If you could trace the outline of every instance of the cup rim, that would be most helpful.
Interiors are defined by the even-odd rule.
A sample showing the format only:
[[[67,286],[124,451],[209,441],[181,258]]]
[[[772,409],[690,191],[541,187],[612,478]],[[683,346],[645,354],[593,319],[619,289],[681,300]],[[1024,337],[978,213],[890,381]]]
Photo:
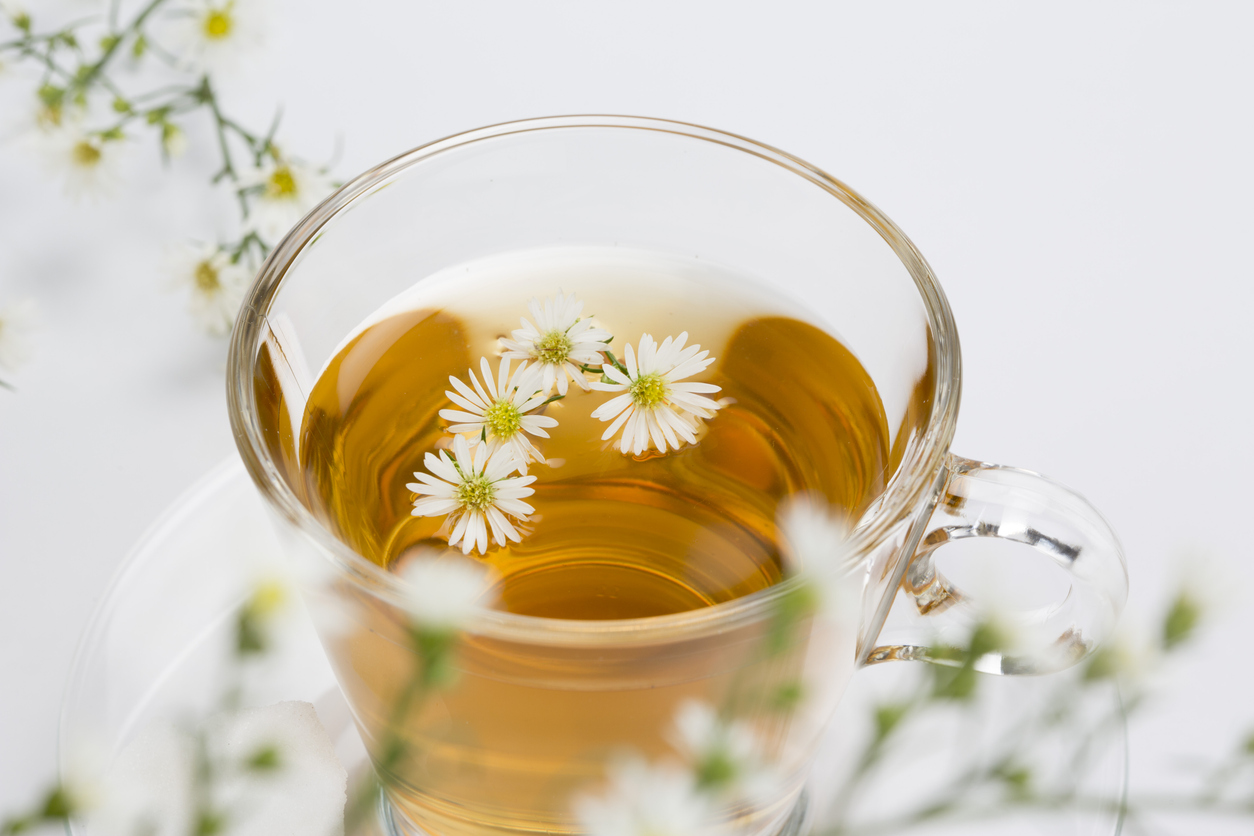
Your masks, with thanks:
[[[961,360],[956,327],[949,304],[928,263],[907,236],[875,206],[837,178],[789,153],[740,135],[682,121],[609,114],[577,114],[503,122],[447,136],[398,155],[349,180],[296,224],[268,255],[246,295],[232,334],[227,363],[228,415],[243,463],[270,508],[315,543],[343,573],[380,599],[403,608],[405,582],[358,553],[321,525],[285,482],[270,457],[255,418],[254,362],[270,307],[290,267],[329,221],[380,183],[425,160],[485,140],[546,130],[608,129],[647,130],[706,141],[759,157],[811,182],[845,204],[873,228],[893,250],[914,281],[924,307],[934,347],[933,412],[922,434],[909,440],[901,462],[883,491],[880,509],[869,522],[851,532],[845,553],[860,558],[870,552],[935,491],[935,476],[943,464],[955,431],[961,384]],[[691,611],[643,618],[593,621],[530,616],[482,608],[471,630],[476,634],[515,640],[567,645],[642,644],[724,630],[760,619],[793,585],[786,581],[740,598]],[[850,560],[845,569],[855,569],[858,562]]]

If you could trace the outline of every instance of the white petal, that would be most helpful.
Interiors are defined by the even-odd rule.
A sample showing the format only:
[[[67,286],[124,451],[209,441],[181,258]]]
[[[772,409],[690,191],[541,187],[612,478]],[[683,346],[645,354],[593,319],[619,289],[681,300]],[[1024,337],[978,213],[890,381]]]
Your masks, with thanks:
[[[478,405],[469,399],[456,392],[446,390],[445,395],[456,405],[472,413],[482,416],[486,410],[482,405]]]
[[[634,405],[630,405],[627,409],[622,412],[605,431],[600,439],[603,441],[608,440],[614,436],[618,431],[631,417],[635,410]],[[626,448],[623,448],[623,452],[626,452]]]
[[[453,376],[449,377],[450,382],[459,393],[464,396],[471,405],[471,408],[476,408],[481,411],[486,411],[491,401],[483,398],[479,395],[459,379]],[[478,389],[478,385],[474,378],[473,371],[469,374]]]
[[[437,455],[429,452],[425,454],[424,463],[428,471],[454,485],[460,484],[461,478],[453,464],[448,458],[446,452],[442,450]],[[422,478],[421,474],[414,473],[418,478]]]
[[[534,513],[534,507],[520,499],[514,498],[502,498],[498,496],[495,505],[503,511],[521,520],[526,521],[529,515]]]
[[[458,500],[451,498],[430,497],[413,502],[412,516],[439,516],[449,514],[456,510],[461,504]]]
[[[468,512],[460,515],[456,522],[450,535],[449,543],[450,547],[456,546],[460,541],[462,545],[462,550],[464,554],[469,552],[471,544],[468,537],[466,537],[467,528],[471,514]]]
[[[602,421],[608,421],[619,414],[633,403],[632,395],[628,394],[621,394],[604,403],[591,413],[591,417],[596,418]]]

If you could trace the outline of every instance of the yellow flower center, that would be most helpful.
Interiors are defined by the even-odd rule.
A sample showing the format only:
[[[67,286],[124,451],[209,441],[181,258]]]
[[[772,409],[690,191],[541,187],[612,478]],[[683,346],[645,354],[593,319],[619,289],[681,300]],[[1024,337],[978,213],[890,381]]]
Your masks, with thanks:
[[[298,190],[296,182],[290,167],[284,165],[276,168],[267,181],[266,190],[266,197],[273,199],[288,199],[294,197]]]
[[[229,6],[219,9],[211,9],[203,21],[203,30],[205,37],[211,40],[220,40],[228,37],[234,27],[234,23]]]
[[[216,293],[220,287],[219,273],[208,260],[197,263],[194,273],[195,286],[198,290],[206,294]]]
[[[507,400],[497,400],[484,412],[484,423],[488,430],[496,437],[507,440],[513,436],[521,427],[521,413],[517,407]]]
[[[629,391],[634,404],[641,408],[652,409],[661,403],[665,398],[667,391],[666,383],[661,374],[655,372],[640,376],[630,384]]]
[[[85,168],[90,168],[95,166],[100,162],[102,155],[101,149],[88,140],[81,140],[73,146],[71,152],[72,160],[75,165]]]
[[[494,484],[481,474],[470,477],[456,488],[456,499],[465,507],[481,512],[493,504],[495,493]]]
[[[552,330],[542,336],[535,344],[535,351],[542,363],[557,365],[566,361],[573,346],[571,341],[564,331]]]

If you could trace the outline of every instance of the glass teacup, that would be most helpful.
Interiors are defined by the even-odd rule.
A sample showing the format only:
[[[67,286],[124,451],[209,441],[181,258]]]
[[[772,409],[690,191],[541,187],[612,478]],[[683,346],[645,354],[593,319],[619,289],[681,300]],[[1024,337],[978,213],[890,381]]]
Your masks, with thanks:
[[[244,306],[232,342],[228,385],[231,419],[241,454],[293,555],[324,570],[310,596],[311,610],[340,613],[322,639],[367,745],[378,763],[383,739],[395,731],[394,705],[419,664],[407,638],[403,582],[335,536],[302,471],[301,421],[316,369],[324,368],[360,325],[396,297],[465,265],[507,254],[563,247],[623,247],[734,268],[771,292],[798,301],[857,357],[879,393],[890,432],[875,497],[863,505],[829,573],[856,594],[837,616],[809,610],[789,623],[790,642],[774,648],[772,636],[797,595],[796,579],[715,605],[652,617],[592,621],[550,618],[484,608],[460,641],[455,682],[402,720],[402,734],[414,755],[385,769],[390,798],[404,827],[434,834],[580,832],[573,807],[627,750],[654,762],[676,754],[676,714],[704,705],[752,732],[761,758],[771,764],[771,789],[709,805],[707,823],[770,835],[796,820],[810,763],[848,677],[860,666],[897,658],[953,662],[931,625],[958,632],[979,622],[979,610],[936,571],[932,556],[944,543],[978,536],[1032,546],[1068,573],[1071,592],[1058,604],[1018,617],[1033,639],[981,648],[974,667],[993,673],[1042,673],[1076,663],[1108,635],[1127,596],[1126,570],[1117,540],[1099,514],[1082,498],[1034,473],[961,459],[950,453],[961,382],[957,334],[945,297],[923,258],[891,221],[842,183],[792,156],[741,137],[682,123],[618,116],[577,116],[508,123],[439,140],[384,163],[347,184],[294,228],[268,259]],[[895,614],[916,616],[885,634],[889,611],[900,598]]]

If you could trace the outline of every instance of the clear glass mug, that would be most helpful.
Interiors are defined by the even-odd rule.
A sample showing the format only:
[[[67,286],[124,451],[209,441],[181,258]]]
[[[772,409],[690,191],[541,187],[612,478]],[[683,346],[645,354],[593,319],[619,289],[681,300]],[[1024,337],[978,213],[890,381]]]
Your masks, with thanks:
[[[721,705],[735,692],[738,718],[753,728],[779,775],[771,796],[711,809],[711,824],[730,823],[745,833],[773,834],[795,821],[809,767],[848,677],[860,666],[893,659],[945,660],[930,649],[938,625],[956,630],[975,621],[977,609],[936,571],[933,558],[944,543],[978,536],[1023,544],[1046,555],[1069,576],[1070,592],[1054,605],[1019,616],[1038,640],[1012,652],[990,651],[976,660],[976,669],[996,673],[1043,673],[1074,664],[1108,635],[1127,597],[1127,574],[1118,540],[1098,512],[1076,494],[1032,472],[965,460],[950,453],[962,383],[958,340],[950,308],[927,263],[897,226],[845,185],[800,159],[742,137],[684,123],[620,116],[573,116],[513,122],[453,136],[408,152],[355,178],[298,224],[269,257],[245,302],[232,340],[228,371],[229,412],[240,452],[292,554],[323,569],[308,601],[313,613],[348,610],[351,623],[322,631],[323,642],[368,747],[376,749],[392,702],[417,664],[405,640],[402,581],[337,539],[314,508],[299,464],[300,424],[314,369],[323,368],[354,329],[392,298],[448,268],[494,255],[560,245],[625,246],[733,267],[781,296],[797,299],[859,358],[878,391],[893,431],[881,492],[855,523],[840,569],[862,592],[854,619],[807,619],[789,652],[768,658],[756,651],[792,587],[789,581],[716,606],[656,617],[602,621],[561,620],[484,609],[460,646],[457,682],[406,721],[411,743],[424,754],[385,777],[402,825],[436,834],[578,832],[571,800],[597,785],[609,760],[626,747],[654,759],[672,754],[674,712],[689,699]],[[764,685],[805,682],[805,700],[781,713]],[[884,630],[893,605],[897,627]]]

